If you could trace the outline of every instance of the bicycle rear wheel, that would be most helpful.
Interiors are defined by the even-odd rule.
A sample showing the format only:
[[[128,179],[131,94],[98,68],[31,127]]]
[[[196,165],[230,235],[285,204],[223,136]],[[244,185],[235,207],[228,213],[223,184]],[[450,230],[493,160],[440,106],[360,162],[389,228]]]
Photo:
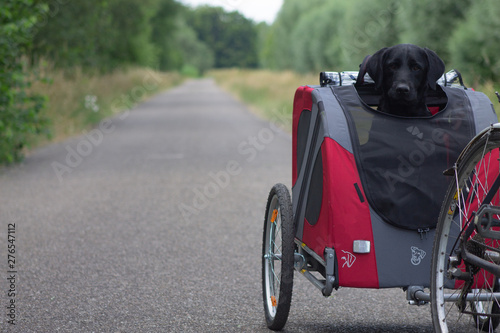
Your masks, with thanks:
[[[472,142],[460,157],[453,175],[454,179],[451,183],[444,201],[438,221],[434,243],[431,273],[431,312],[435,332],[493,332],[500,322],[499,272],[500,254],[499,228],[500,224],[500,195],[498,189],[500,182],[499,163],[500,131],[492,127]],[[484,262],[488,263],[491,269],[485,270]],[[473,258],[484,260],[479,264]]]

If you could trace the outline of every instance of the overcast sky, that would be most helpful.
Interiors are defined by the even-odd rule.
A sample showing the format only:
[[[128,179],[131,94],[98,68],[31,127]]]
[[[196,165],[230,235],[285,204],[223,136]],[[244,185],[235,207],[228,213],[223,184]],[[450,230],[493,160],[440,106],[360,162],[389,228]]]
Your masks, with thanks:
[[[219,6],[228,11],[238,11],[246,17],[255,21],[258,22],[264,21],[268,23],[272,23],[282,5],[283,0],[177,0],[180,2],[193,7],[206,4],[213,6]]]

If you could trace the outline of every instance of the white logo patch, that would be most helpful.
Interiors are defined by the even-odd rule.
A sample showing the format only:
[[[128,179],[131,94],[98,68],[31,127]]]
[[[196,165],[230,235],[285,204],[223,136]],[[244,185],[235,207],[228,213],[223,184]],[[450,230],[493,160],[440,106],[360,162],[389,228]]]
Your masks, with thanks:
[[[414,246],[412,246],[411,249],[412,253],[411,262],[413,265],[419,265],[424,257],[426,256],[426,252]]]
[[[345,255],[346,256],[342,256],[341,259],[344,260],[344,264],[341,266],[343,267],[347,265],[348,268],[351,268],[354,263],[356,259],[356,256],[355,256],[351,253],[347,251],[342,250],[342,251]]]
[[[419,128],[415,126],[411,126],[407,128],[407,131],[412,134],[412,135],[417,137],[422,140],[423,138],[423,133],[418,129]]]

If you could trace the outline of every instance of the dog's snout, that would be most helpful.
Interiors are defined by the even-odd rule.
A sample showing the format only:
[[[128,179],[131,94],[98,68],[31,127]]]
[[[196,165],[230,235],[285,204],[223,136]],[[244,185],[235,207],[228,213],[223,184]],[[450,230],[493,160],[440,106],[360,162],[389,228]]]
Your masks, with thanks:
[[[401,95],[405,95],[409,94],[410,90],[409,84],[401,83],[396,86],[396,92]]]

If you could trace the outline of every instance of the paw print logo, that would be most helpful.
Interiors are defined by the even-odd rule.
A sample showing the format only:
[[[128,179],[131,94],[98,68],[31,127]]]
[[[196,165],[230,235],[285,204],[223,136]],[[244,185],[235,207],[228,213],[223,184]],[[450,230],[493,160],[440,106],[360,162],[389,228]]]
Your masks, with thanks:
[[[411,126],[407,128],[407,131],[412,134],[411,135],[415,136],[421,140],[423,139],[423,135],[424,135],[419,129],[419,128],[415,126]]]

